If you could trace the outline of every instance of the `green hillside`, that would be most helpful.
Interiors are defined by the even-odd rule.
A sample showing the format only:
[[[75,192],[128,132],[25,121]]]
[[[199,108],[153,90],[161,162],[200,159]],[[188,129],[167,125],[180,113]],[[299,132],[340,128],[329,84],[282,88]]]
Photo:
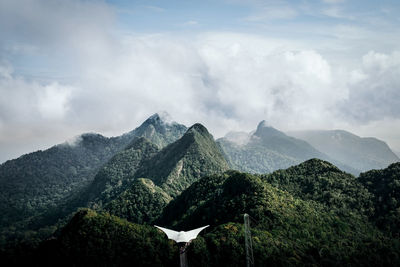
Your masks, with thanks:
[[[181,138],[187,129],[184,125],[172,122],[165,122],[159,114],[155,114],[134,130],[121,136],[109,138],[96,134],[83,134],[74,141],[55,146],[47,150],[28,154],[0,165],[0,210],[3,214],[0,218],[0,246],[9,242],[24,239],[29,239],[37,234],[39,229],[45,227],[40,236],[45,236],[54,231],[54,224],[73,212],[79,207],[86,206],[101,207],[103,201],[109,202],[127,188],[124,187],[129,184],[126,178],[133,174],[136,167],[142,163],[142,159],[147,159],[164,146]],[[145,136],[148,141],[143,141],[142,136]],[[137,137],[142,141],[137,143]]]
[[[228,165],[219,148],[212,136],[202,124],[196,124],[190,127],[182,138],[166,147],[141,167],[135,176],[148,178],[154,181],[154,183],[164,189],[170,196],[175,196],[179,194],[195,181],[205,175],[216,173],[220,173],[228,169]]]
[[[210,228],[203,232],[189,247],[188,256],[190,266],[245,266],[245,252],[243,228],[243,215],[246,211],[251,217],[252,237],[255,266],[400,266],[399,256],[400,242],[384,234],[357,213],[340,214],[327,208],[329,204],[311,200],[304,200],[274,186],[261,177],[229,170],[223,174],[207,176],[195,182],[167,205],[157,223],[178,230],[186,230],[206,224],[211,224]],[[84,210],[77,213],[63,230],[57,239],[43,243],[33,254],[39,265],[45,265],[43,255],[53,255],[50,265],[60,262],[70,266],[127,266],[133,264],[139,266],[178,266],[178,247],[163,234],[151,226],[133,224],[114,216],[89,210]],[[320,168],[315,173],[337,172],[336,167],[324,162],[310,162],[297,167],[308,172],[307,166],[319,164]],[[141,181],[142,184],[150,181]]]
[[[123,219],[103,213],[97,213],[91,210],[81,210],[75,215],[61,233],[58,239],[44,242],[33,257],[29,264],[33,264],[43,266],[176,266],[178,261],[177,246],[166,239],[164,234],[160,233],[156,228],[150,226],[146,226],[130,223]]]
[[[116,198],[107,204],[103,209],[112,214],[126,219],[132,222],[139,223],[148,223],[153,221],[158,218],[164,208],[172,198],[162,189],[154,184],[151,180],[143,178],[137,178],[129,188],[124,191]]]
[[[347,212],[343,214],[328,210],[325,205],[311,200],[303,200],[275,187],[256,176],[235,172],[229,172],[222,175],[206,177],[195,183],[169,204],[157,223],[178,229],[189,229],[209,223],[215,227],[212,232],[207,234],[197,242],[203,242],[201,251],[193,251],[197,258],[210,259],[206,266],[216,266],[223,264],[238,266],[244,265],[244,240],[242,232],[243,213],[247,212],[254,218],[253,223],[254,230],[253,235],[256,266],[311,265],[333,266],[342,265],[356,266],[363,265],[372,266],[386,262],[393,264],[399,264],[396,249],[400,243],[382,235],[376,227],[363,217],[356,213]],[[220,254],[220,258],[214,254]]]
[[[15,222],[44,211],[57,205],[66,197],[82,188],[92,180],[98,168],[107,161],[119,150],[123,148],[124,144],[117,138],[107,138],[100,135],[92,134],[84,134],[75,143],[71,145],[67,143],[55,146],[45,151],[40,151],[25,155],[17,159],[6,162],[0,166],[0,209],[2,213],[0,220],[0,228],[11,224]]]
[[[175,196],[179,194],[192,183],[207,174],[224,172],[228,167],[213,138],[202,125],[194,125],[186,132],[182,138],[160,150],[153,144],[144,138],[135,139],[126,149],[117,154],[99,171],[94,180],[79,197],[83,200],[80,205],[100,210],[104,209],[114,214],[128,219],[133,222],[144,223],[149,223],[157,217],[168,202]]]
[[[341,171],[335,166],[328,162],[316,159],[312,159],[284,170],[279,170],[270,174],[262,175],[263,179],[276,187],[291,193],[294,196],[306,200],[313,200],[323,204],[331,211],[340,213],[349,212],[360,212],[361,215],[371,216],[374,211],[372,195],[359,181],[357,178],[350,174]]]
[[[129,187],[135,178],[135,174],[144,162],[147,161],[156,155],[159,151],[158,147],[150,142],[145,138],[141,137],[142,138],[136,138],[122,151],[118,153],[106,164],[98,172],[93,181],[88,187],[82,195],[84,202],[80,205],[85,205],[102,208],[103,203],[108,203]]]
[[[393,235],[399,237],[400,231],[400,163],[394,163],[387,168],[380,170],[373,170],[360,174],[359,180],[374,196],[373,201],[375,209],[374,219],[379,227]]]

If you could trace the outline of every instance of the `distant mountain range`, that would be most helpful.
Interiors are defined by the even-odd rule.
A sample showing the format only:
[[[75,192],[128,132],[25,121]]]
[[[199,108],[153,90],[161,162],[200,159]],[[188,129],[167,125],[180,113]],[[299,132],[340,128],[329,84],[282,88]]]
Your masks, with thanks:
[[[386,168],[389,164],[400,161],[399,157],[392,151],[386,143],[375,138],[363,138],[346,131],[340,130],[332,130],[330,131],[304,131],[290,132],[291,135],[304,140],[320,151],[324,153],[333,159],[341,163],[346,164],[361,172],[373,169],[377,169]]]
[[[357,174],[360,172],[350,165],[340,162],[319,151],[305,141],[289,136],[282,132],[272,127],[267,125],[265,121],[261,121],[254,132],[250,133],[229,133],[223,138],[217,140],[231,165],[235,169],[247,172],[256,173],[268,173],[278,169],[283,169],[300,163],[308,159],[317,158],[327,160],[337,165],[342,169],[353,174]]]
[[[195,124],[188,128],[175,122],[166,121],[156,113],[132,131],[117,137],[108,138],[97,134],[82,134],[75,142],[57,145],[47,150],[28,154],[0,165],[0,258],[11,259],[22,249],[33,248],[29,255],[53,254],[67,265],[92,266],[102,265],[102,261],[121,266],[132,256],[122,256],[111,251],[129,249],[128,241],[153,251],[158,250],[141,240],[152,236],[158,240],[154,244],[172,252],[175,248],[162,240],[163,237],[146,225],[155,223],[186,229],[212,223],[211,232],[194,244],[193,256],[198,258],[202,266],[241,265],[243,259],[235,258],[232,253],[243,254],[243,248],[235,246],[243,236],[234,236],[246,211],[260,224],[255,233],[255,254],[264,259],[261,264],[322,264],[326,261],[344,265],[352,256],[355,264],[391,263],[391,251],[397,248],[390,236],[399,233],[398,211],[400,204],[399,163],[388,165],[400,160],[384,142],[372,138],[364,139],[343,131],[290,133],[293,137],[261,122],[253,133],[230,133],[216,141],[203,125]],[[174,262],[174,257],[161,254],[151,259],[137,258],[141,266],[161,265],[159,261]],[[387,258],[369,255],[363,250],[368,242],[374,243],[370,251],[388,250]],[[364,172],[357,178],[352,175],[379,166],[387,169]],[[55,243],[43,242],[51,236],[56,237]],[[288,246],[280,247],[279,242],[283,242]],[[145,253],[141,248],[137,248],[138,253]],[[213,257],[209,251],[217,251]]]

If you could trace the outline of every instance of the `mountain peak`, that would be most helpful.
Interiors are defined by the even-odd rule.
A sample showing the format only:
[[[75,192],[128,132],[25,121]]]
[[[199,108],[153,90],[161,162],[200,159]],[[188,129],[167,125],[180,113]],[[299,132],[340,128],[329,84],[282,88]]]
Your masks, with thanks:
[[[209,135],[209,133],[206,127],[199,123],[197,123],[193,125],[188,129],[187,133],[193,132],[197,132],[201,134],[205,134]]]
[[[306,161],[305,161],[298,165],[288,168],[291,169],[298,169],[307,173],[323,173],[330,172],[343,173],[341,170],[331,163],[327,161],[315,158],[313,158]]]
[[[154,114],[147,119],[144,123],[153,124],[172,124],[173,122],[172,118],[167,112],[163,111],[164,112],[159,112]]]
[[[160,147],[163,147],[175,141],[184,135],[188,127],[173,121],[169,115],[165,112],[160,112],[152,115],[138,127],[134,130],[129,133],[128,132],[128,136],[141,136],[147,138],[151,142],[155,144]]]
[[[253,134],[259,137],[265,137],[276,136],[280,136],[285,135],[284,133],[274,128],[270,125],[264,120],[258,124],[256,132]]]
[[[272,128],[272,126],[265,120],[263,120],[258,124],[257,129],[260,128],[265,128],[267,127]]]

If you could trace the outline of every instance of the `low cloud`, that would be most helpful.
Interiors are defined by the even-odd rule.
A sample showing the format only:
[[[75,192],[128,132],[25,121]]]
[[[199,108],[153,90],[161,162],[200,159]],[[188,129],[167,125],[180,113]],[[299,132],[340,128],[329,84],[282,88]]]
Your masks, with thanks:
[[[400,119],[400,51],[395,51],[390,54],[384,54],[371,51],[363,56],[360,68],[353,70],[349,83],[350,90],[349,99],[342,108],[350,117],[353,121],[369,123],[370,121],[381,120],[385,118]]]

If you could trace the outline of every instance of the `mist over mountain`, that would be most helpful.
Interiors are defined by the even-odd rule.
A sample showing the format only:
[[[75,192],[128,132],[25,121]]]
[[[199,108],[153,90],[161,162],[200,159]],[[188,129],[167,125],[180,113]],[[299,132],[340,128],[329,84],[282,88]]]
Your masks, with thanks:
[[[126,135],[129,136],[137,136],[143,137],[147,139],[161,148],[175,141],[181,137],[187,131],[187,127],[181,124],[174,122],[168,113],[164,112],[160,112],[153,115],[143,122],[142,125],[137,128],[131,132]]]
[[[270,126],[265,121],[261,121],[258,125],[256,130],[250,134],[242,133],[230,133],[225,137],[217,140],[231,165],[234,169],[254,173],[267,173],[279,169],[283,169],[295,165],[312,158],[318,158],[328,160],[332,162],[337,163],[327,155],[319,151],[305,141],[289,136],[282,132]],[[352,173],[358,172],[350,166],[339,163],[340,168]]]
[[[304,131],[290,132],[289,134],[308,142],[317,149],[326,154],[333,159],[339,162],[347,164],[353,167],[361,172],[373,169],[378,169],[385,168],[392,163],[400,161],[399,157],[393,152],[385,142],[375,138],[363,138],[346,131],[340,130],[333,130],[329,131]]]

